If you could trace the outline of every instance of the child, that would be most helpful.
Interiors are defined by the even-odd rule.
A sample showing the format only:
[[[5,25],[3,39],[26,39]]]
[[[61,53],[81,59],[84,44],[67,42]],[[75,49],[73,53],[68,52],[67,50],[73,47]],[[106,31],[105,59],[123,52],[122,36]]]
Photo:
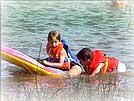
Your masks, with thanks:
[[[49,56],[48,61],[46,60],[43,61],[44,64],[48,66],[54,67],[64,70],[70,70],[68,73],[68,75],[72,76],[76,76],[80,74],[81,71],[79,70],[81,70],[79,66],[69,64],[71,63],[71,62],[68,57],[68,55],[66,51],[63,46],[62,42],[61,41],[61,35],[60,33],[55,31],[51,31],[50,33],[49,31],[48,38],[48,42],[46,46],[46,48],[48,56]]]
[[[125,72],[126,70],[126,68],[125,64],[124,64],[117,59],[113,57],[110,57],[104,54],[103,51],[99,50],[97,50],[93,51],[88,48],[84,48],[78,52],[77,57],[80,61],[80,62],[84,67],[85,71],[91,76],[89,77],[95,76],[95,74],[99,73],[97,72],[102,72],[104,74],[107,72],[113,72],[117,70],[119,72]]]
[[[123,8],[127,6],[127,0],[111,0],[111,1],[113,4],[113,6],[121,8]]]
[[[48,42],[46,46],[46,50],[49,57],[47,62],[45,59],[43,62],[44,64],[49,66],[58,68],[64,70],[69,70],[70,68],[70,60],[69,60],[66,52],[64,48],[63,49],[63,45],[61,41],[61,34],[55,31],[51,31],[48,35]]]

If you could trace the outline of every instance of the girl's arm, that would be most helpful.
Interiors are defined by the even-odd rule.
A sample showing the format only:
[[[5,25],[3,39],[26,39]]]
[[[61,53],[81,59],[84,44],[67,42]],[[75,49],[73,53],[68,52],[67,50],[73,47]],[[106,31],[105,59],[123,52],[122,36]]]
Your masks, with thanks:
[[[90,76],[91,77],[96,75],[94,74],[98,74],[96,73],[100,72],[101,69],[104,65],[104,63],[100,63],[99,65],[93,72]]]
[[[49,62],[45,60],[44,59],[43,63],[52,67],[59,67],[59,68],[64,64],[64,60],[66,55],[64,50],[62,50],[61,53],[59,61],[59,63]]]

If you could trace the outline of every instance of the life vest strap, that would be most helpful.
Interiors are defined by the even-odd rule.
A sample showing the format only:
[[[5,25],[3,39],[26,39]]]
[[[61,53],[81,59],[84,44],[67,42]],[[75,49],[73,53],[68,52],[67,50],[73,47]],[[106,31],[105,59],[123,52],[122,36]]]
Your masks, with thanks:
[[[105,66],[101,69],[101,72],[104,74],[106,74],[108,67],[109,61],[108,60],[108,56],[106,56],[106,61],[104,62]]]

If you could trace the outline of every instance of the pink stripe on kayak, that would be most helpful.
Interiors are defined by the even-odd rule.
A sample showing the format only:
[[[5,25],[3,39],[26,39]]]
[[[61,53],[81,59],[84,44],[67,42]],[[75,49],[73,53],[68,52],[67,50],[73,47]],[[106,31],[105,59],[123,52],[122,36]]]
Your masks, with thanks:
[[[3,51],[9,54],[17,57],[27,61],[35,64],[37,61],[30,57],[16,50],[6,47],[1,49],[3,50],[1,51]]]
[[[5,47],[1,49],[2,51],[6,52],[6,53],[21,59],[33,64],[38,66],[44,69],[53,73],[56,73],[63,74],[64,72],[58,69],[53,68],[49,67],[47,67],[41,64],[34,59],[18,51],[11,48]]]

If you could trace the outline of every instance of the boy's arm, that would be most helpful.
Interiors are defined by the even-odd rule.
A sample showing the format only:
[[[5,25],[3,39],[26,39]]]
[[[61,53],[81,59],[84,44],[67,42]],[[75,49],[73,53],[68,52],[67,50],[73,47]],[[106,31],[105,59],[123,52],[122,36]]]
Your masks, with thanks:
[[[104,65],[104,63],[100,63],[99,65],[93,72],[90,76],[91,77],[96,75],[94,74],[98,74],[96,73],[100,72],[101,69]]]

